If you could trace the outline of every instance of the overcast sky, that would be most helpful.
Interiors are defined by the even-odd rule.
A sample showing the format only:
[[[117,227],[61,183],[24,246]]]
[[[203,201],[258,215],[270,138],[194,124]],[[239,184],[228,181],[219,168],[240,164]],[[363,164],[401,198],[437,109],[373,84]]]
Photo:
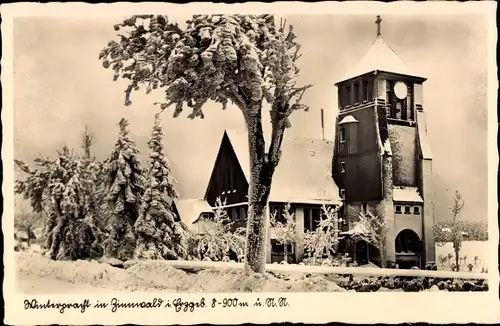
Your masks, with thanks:
[[[112,26],[123,17],[102,19],[17,18],[14,27],[14,107],[15,157],[30,161],[39,154],[51,155],[65,143],[78,149],[82,130],[87,124],[96,137],[95,152],[99,159],[107,156],[116,139],[117,123],[122,116],[130,119],[132,136],[143,153],[147,153],[147,144],[156,108],[152,105],[162,94],[133,93],[133,105],[124,107],[124,82],[112,82],[112,71],[103,69],[97,58],[99,52],[115,35]],[[383,16],[382,33],[385,40],[410,67],[428,78],[424,85],[424,109],[427,113],[428,130],[434,158],[435,212],[438,220],[449,219],[448,207],[452,202],[453,192],[456,188],[463,192],[466,203],[463,213],[463,219],[487,221],[487,170],[486,25],[483,17],[458,15],[454,16]],[[364,55],[376,36],[375,16],[320,15],[287,17],[288,22],[293,24],[303,48],[300,82],[314,85],[302,99],[312,108],[309,112],[296,113],[292,118],[293,128],[287,131],[288,135],[315,138],[321,138],[320,109],[325,109],[326,138],[332,139],[334,120],[337,110],[337,90],[332,84]],[[205,109],[205,119],[192,121],[183,116],[174,120],[169,113],[164,115],[165,141],[168,155],[173,165],[181,196],[195,198],[203,196],[224,128],[245,128],[239,111],[234,106],[223,112],[219,106],[208,104]],[[170,16],[172,20],[184,21],[186,17]]]

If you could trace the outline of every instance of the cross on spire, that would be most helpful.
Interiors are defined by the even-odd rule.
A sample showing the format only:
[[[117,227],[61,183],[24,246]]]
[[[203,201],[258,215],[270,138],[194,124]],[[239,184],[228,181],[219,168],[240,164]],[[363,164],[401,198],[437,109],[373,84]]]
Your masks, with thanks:
[[[377,15],[377,19],[375,23],[377,24],[377,37],[380,37],[381,35],[381,24],[382,20],[380,16],[381,15]]]

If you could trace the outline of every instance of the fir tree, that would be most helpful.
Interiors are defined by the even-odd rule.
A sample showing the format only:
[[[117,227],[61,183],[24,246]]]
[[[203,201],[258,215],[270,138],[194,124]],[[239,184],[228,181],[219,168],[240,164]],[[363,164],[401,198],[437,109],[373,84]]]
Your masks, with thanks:
[[[181,223],[176,220],[176,216],[173,212],[169,203],[173,198],[177,198],[178,194],[175,188],[175,180],[172,175],[170,164],[164,153],[162,141],[163,139],[163,132],[159,115],[156,113],[154,125],[150,140],[148,142],[150,151],[149,158],[149,171],[146,183],[146,189],[143,197],[138,219],[135,224],[135,229],[137,237],[137,245],[135,254],[136,258],[143,259],[171,259],[186,258],[187,254],[187,241],[185,231]]]
[[[88,197],[88,190],[95,181],[95,175],[92,168],[83,164],[81,158],[76,155],[65,145],[62,150],[58,152],[58,157],[54,160],[47,158],[39,158],[35,159],[36,168],[32,169],[22,161],[16,160],[16,165],[29,176],[24,180],[16,180],[16,193],[23,194],[26,199],[30,199],[33,210],[38,213],[44,211],[48,214],[44,234],[45,242],[43,247],[47,250],[47,254],[51,259],[62,260],[72,260],[96,257],[102,254],[101,249],[102,232],[94,222],[93,218],[87,215],[85,208]]]
[[[99,224],[99,227],[103,229],[107,226],[107,215],[105,210],[104,201],[105,197],[104,176],[103,163],[97,160],[93,154],[92,156],[92,148],[95,138],[89,131],[86,125],[82,137],[81,147],[83,151],[82,163],[87,171],[91,173],[88,177],[92,177],[92,181],[87,188],[87,197],[85,209],[85,214],[95,220],[94,222]]]
[[[110,235],[105,245],[105,255],[123,260],[131,259],[135,248],[135,241],[134,224],[137,219],[140,206],[140,200],[144,190],[144,178],[140,160],[138,156],[139,152],[134,142],[130,139],[128,127],[129,123],[126,119],[122,118],[119,123],[120,130],[117,141],[113,150],[104,165],[104,172],[106,176],[105,187],[107,193],[106,202],[112,214],[112,221],[110,227]]]

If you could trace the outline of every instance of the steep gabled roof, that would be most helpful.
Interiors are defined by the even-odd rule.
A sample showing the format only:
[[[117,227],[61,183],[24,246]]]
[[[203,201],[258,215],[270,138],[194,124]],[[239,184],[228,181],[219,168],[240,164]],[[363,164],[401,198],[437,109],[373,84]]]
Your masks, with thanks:
[[[380,71],[399,74],[416,77],[425,78],[411,69],[403,62],[392,48],[385,42],[381,36],[378,36],[372,44],[367,52],[361,59],[356,66],[355,66],[336,82],[336,84],[364,74],[376,71]]]
[[[331,175],[331,168],[333,152],[333,143],[327,140],[289,137],[285,136],[282,145],[282,154],[273,178],[269,200],[275,202],[287,202],[316,204],[327,203],[340,204],[339,191]],[[250,174],[250,164],[247,135],[245,131],[233,130],[225,130],[248,182]]]

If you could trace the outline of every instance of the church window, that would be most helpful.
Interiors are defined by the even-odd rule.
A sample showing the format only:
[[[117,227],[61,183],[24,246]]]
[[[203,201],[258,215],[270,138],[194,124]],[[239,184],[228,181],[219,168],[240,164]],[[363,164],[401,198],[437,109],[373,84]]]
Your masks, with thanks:
[[[340,164],[340,172],[343,173],[345,172],[345,163],[343,160]]]
[[[400,214],[402,213],[401,207],[400,205],[396,205],[395,208],[395,213]]]
[[[242,221],[246,221],[247,219],[247,207],[245,206],[241,207],[240,208],[240,218]]]
[[[201,215],[201,219],[205,220],[209,220],[212,219],[213,216],[209,213],[202,213]]]
[[[271,241],[272,245],[272,250],[274,254],[283,254],[284,252],[284,245],[278,242],[278,241],[274,239]],[[294,253],[294,245],[292,244],[288,244],[287,247],[287,255],[293,255]]]
[[[411,214],[411,207],[409,206],[405,206],[405,214]]]
[[[340,133],[339,131],[340,137],[340,142],[343,143],[346,141],[345,134],[345,128],[340,128]]]
[[[359,99],[359,85],[360,84],[356,83],[354,85],[354,103],[356,103],[360,102]]]
[[[415,206],[413,209],[413,214],[417,214],[416,215],[420,214],[420,208],[419,206]]]
[[[365,202],[363,203],[362,204],[362,208],[361,210],[362,214],[367,214],[367,203]]]
[[[402,103],[398,101],[396,104],[396,118],[399,119],[401,118],[402,104]]]
[[[240,221],[239,210],[239,209],[240,208],[236,207],[232,209],[232,217],[233,221]]]
[[[368,85],[367,81],[363,81],[362,84],[362,101],[368,101]]]
[[[346,88],[346,96],[345,103],[346,105],[350,105],[351,103],[351,89],[350,85],[347,85]]]

